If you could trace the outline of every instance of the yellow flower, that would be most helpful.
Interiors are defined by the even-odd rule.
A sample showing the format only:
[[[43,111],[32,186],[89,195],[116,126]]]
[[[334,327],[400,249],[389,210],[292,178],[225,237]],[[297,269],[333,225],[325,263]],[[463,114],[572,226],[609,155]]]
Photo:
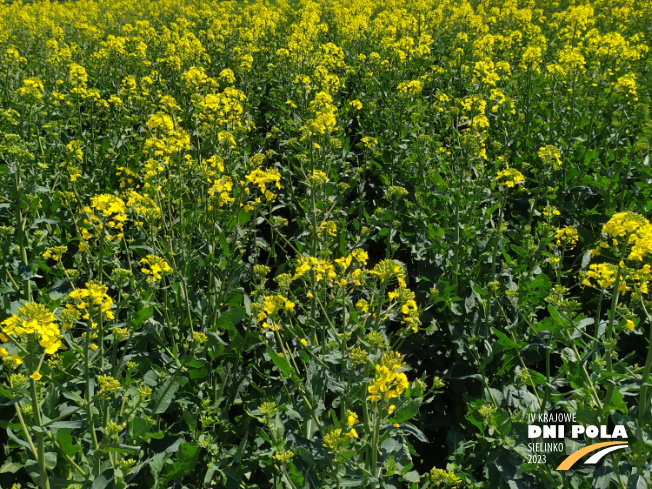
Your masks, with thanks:
[[[606,289],[610,287],[615,283],[618,270],[618,266],[608,263],[604,263],[602,264],[591,264],[588,271],[584,272],[582,283],[583,285],[598,288]],[[619,288],[621,292],[628,290],[626,283],[621,273]]]
[[[359,418],[357,414],[358,413],[352,412],[354,411],[347,410],[346,414],[347,416],[347,423],[349,426],[353,426],[359,423]]]
[[[98,378],[98,382],[100,389],[103,393],[107,393],[119,390],[121,387],[120,382],[113,377],[104,375],[100,375]]]
[[[562,166],[561,155],[557,147],[553,145],[547,145],[539,149],[538,155],[546,164],[551,165],[554,169],[558,169]]]
[[[395,278],[397,279],[401,287],[405,287],[405,272],[399,261],[388,259],[386,259],[379,262],[370,273],[376,275],[384,282],[388,282]]]
[[[363,104],[358,100],[357,99],[350,102],[348,104],[356,110],[360,110],[363,108]]]
[[[351,428],[349,432],[347,434],[348,437],[358,439],[359,437],[358,433],[357,432],[354,428]]]
[[[368,253],[364,250],[359,248],[352,252],[352,255],[355,260],[365,265],[367,264],[368,257]]]
[[[67,246],[58,246],[50,248],[49,248],[41,255],[45,258],[50,258],[54,260],[54,261],[58,261],[60,260],[62,255],[67,251]]]
[[[29,377],[36,381],[39,381],[42,377],[42,376],[38,371],[34,371]]]
[[[46,306],[33,302],[29,302],[20,307],[17,315],[12,316],[1,323],[3,327],[0,332],[4,335],[15,335],[20,338],[29,335],[36,334],[39,339],[39,343],[45,350],[46,354],[52,354],[63,347],[61,340],[61,335],[60,330],[53,315]]]
[[[572,248],[576,245],[579,239],[578,231],[575,227],[569,226],[570,227],[558,228],[556,234],[556,242],[559,247],[563,245]]]
[[[362,313],[368,313],[369,309],[369,304],[366,300],[362,299],[360,299],[355,305],[356,309],[357,309]]]
[[[378,401],[383,397],[386,399],[391,399],[399,397],[408,387],[409,383],[406,375],[398,371],[406,365],[402,362],[404,357],[397,352],[384,353],[380,364],[375,365],[375,374],[373,383],[367,387],[369,394],[368,399],[374,402]]]
[[[635,323],[631,320],[627,320],[626,325],[627,327],[630,331],[634,330],[635,326]]]
[[[258,186],[260,192],[265,196],[268,201],[274,200],[276,195],[267,189],[267,185],[274,185],[277,189],[281,189],[280,183],[281,175],[279,171],[274,169],[270,169],[265,171],[260,169],[255,169],[245,177],[248,181]]]
[[[331,221],[325,221],[321,223],[320,228],[320,234],[325,234],[329,236],[333,236],[333,237],[337,235],[337,226],[335,222]]]
[[[419,94],[423,89],[423,85],[421,81],[417,80],[412,80],[408,82],[401,82],[397,88],[399,92],[404,93],[409,93],[413,95]]]
[[[172,269],[166,261],[162,258],[155,255],[147,255],[146,258],[141,259],[139,263],[148,265],[150,268],[142,268],[141,272],[147,275],[151,275],[148,277],[148,281],[153,283],[161,279],[163,274],[168,274],[172,272]]]
[[[507,167],[505,170],[501,170],[498,174],[496,178],[497,183],[501,186],[505,186],[511,188],[518,184],[521,184],[525,182],[525,178],[522,173],[515,169]]]
[[[85,284],[86,288],[73,290],[69,295],[69,298],[73,299],[79,314],[73,320],[78,320],[80,316],[84,319],[89,320],[92,312],[98,310],[104,314],[104,318],[109,319],[114,319],[114,314],[110,310],[113,304],[113,300],[107,295],[108,287],[96,281],[90,281]],[[68,314],[73,314],[73,305],[68,308]]]
[[[304,346],[308,346],[308,341],[304,338],[300,340],[300,343]]]

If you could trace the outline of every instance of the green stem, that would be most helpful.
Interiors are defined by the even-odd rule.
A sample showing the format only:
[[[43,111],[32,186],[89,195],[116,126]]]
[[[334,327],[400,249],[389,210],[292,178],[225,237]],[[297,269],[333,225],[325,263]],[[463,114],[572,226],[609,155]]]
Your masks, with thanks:
[[[372,436],[371,451],[372,451],[370,471],[376,478],[378,476],[377,467],[377,462],[379,450],[378,449],[378,439],[380,424],[380,417],[378,411],[378,404],[376,401],[374,404],[374,426]],[[378,487],[377,482],[375,487]]]
[[[20,250],[22,262],[29,267],[29,261],[28,261],[26,245],[25,246],[26,237],[25,232],[27,217],[22,215],[21,200],[20,196],[21,194],[20,170],[17,164],[14,176],[16,204],[15,212],[18,229],[18,243]],[[30,279],[26,278],[24,282],[25,301],[31,301],[31,286]]]
[[[648,389],[649,391],[648,381],[650,377],[650,372],[652,368],[652,324],[650,324],[650,315],[648,313],[642,298],[641,303],[643,304],[643,308],[647,316],[650,326],[648,350],[646,361],[641,378],[642,385],[639,398],[639,404],[638,421],[640,426],[643,426],[643,421],[649,408],[650,400],[648,397]]]
[[[389,224],[389,229],[387,246],[386,251],[386,259],[389,259],[391,250],[393,234],[395,232],[393,228],[393,224],[396,212],[397,201],[395,197],[392,207],[392,212]]]
[[[613,329],[615,317],[615,313],[618,302],[620,292],[620,288],[619,286],[622,273],[622,268],[619,264],[614,284],[614,291],[612,296],[612,300],[606,332],[606,338],[605,342],[609,348],[610,347],[613,339]],[[607,392],[605,397],[604,406],[608,407],[611,403],[611,401],[615,387],[613,380],[610,375],[610,377],[608,381]],[[613,373],[612,351],[605,351],[606,361],[606,370],[609,375]],[[626,236],[624,245],[619,256],[623,256],[629,237],[630,236]]]
[[[503,191],[499,212],[498,226],[497,226],[492,253],[491,268],[491,282],[495,282],[496,274],[496,263],[498,248],[500,240],[501,231],[504,215],[504,208],[506,201],[506,195]],[[483,338],[488,339],[489,335],[489,322],[491,315],[491,300],[485,309],[484,334]]]
[[[14,405],[17,414],[24,434],[32,452],[33,456],[36,458],[38,457],[37,450],[34,445],[28,429],[26,425],[18,402],[17,401]]]
[[[38,398],[37,381],[30,377],[30,394],[34,419],[36,425],[39,429],[35,432],[36,446],[36,460],[37,460],[41,489],[49,489],[50,485],[45,464],[45,456],[44,433]],[[30,370],[34,373],[38,372],[40,365],[35,361],[34,342],[30,339],[29,344],[30,355],[29,356],[29,364]]]
[[[39,427],[39,431],[35,434],[38,454],[37,459],[40,481],[40,487],[43,489],[49,489],[50,485],[45,464],[45,457],[44,434],[42,430],[42,422],[40,414],[40,407],[38,401],[36,383],[35,379],[30,379],[31,394],[32,400],[32,404],[36,425]]]
[[[93,445],[95,452],[93,457],[95,461],[94,466],[94,470],[95,476],[99,475],[100,462],[99,457],[99,445],[93,420],[92,407],[92,398],[90,380],[90,364],[89,360],[90,338],[90,326],[87,324],[84,352],[85,375],[86,396],[87,412],[89,427],[93,441]]]

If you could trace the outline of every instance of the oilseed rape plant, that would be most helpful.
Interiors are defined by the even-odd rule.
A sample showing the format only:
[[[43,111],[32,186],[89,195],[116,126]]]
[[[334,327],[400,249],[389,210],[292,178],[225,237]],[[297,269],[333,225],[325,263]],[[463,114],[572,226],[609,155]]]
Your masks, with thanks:
[[[0,487],[71,488],[385,488],[643,488],[652,485],[652,306],[651,61],[652,9],[648,1],[435,0],[233,1],[202,0],[58,1],[0,2]],[[598,464],[578,463],[570,471],[555,470],[570,453],[603,439],[556,440],[563,449],[535,454],[525,424],[540,413],[574,415],[580,425],[624,426],[628,448],[611,453]]]

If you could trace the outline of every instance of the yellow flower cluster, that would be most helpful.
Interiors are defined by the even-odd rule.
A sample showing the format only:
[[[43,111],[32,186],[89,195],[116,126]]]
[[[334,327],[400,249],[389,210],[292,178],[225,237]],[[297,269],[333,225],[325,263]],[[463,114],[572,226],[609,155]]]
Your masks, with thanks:
[[[494,87],[499,80],[500,82],[500,76],[496,73],[494,64],[492,60],[488,59],[484,60],[478,61],[474,64],[472,82],[477,83],[481,82],[489,87]]]
[[[88,80],[88,76],[86,71],[84,67],[78,64],[72,63],[69,68],[69,80],[71,84],[78,88],[85,88]]]
[[[627,240],[627,246],[631,246],[628,256],[628,260],[641,261],[647,256],[652,254],[652,226],[649,221],[642,216],[632,212],[616,213],[603,227],[602,231],[604,235],[612,237],[612,243],[615,247],[619,246],[618,238],[623,238]],[[603,241],[599,246],[603,248],[609,248],[607,241]]]
[[[33,104],[39,102],[43,98],[43,94],[44,88],[42,83],[40,79],[35,77],[30,77],[23,80],[24,86],[17,89],[16,94],[17,97],[23,99],[27,102]]]
[[[41,255],[45,258],[50,258],[53,260],[58,262],[61,258],[63,254],[67,251],[67,246],[57,246],[49,248]]]
[[[231,178],[227,176],[222,176],[221,178],[213,180],[212,185],[208,191],[212,204],[208,209],[212,210],[214,204],[221,208],[226,204],[233,202],[235,200],[231,193],[233,189],[233,182]]]
[[[358,248],[346,256],[334,260],[337,265],[341,267],[342,277],[340,280],[340,285],[346,285],[347,283],[351,283],[356,286],[362,285],[362,281],[366,275],[367,271],[363,268],[355,267],[350,271],[351,263],[356,262],[362,265],[367,265],[368,253],[364,250]]]
[[[578,231],[575,227],[569,226],[570,227],[558,228],[556,232],[556,242],[557,246],[565,246],[569,248],[573,248],[577,243],[579,239]]]
[[[148,275],[148,282],[153,283],[161,280],[163,274],[168,274],[173,271],[169,264],[161,257],[154,255],[147,255],[146,258],[141,259],[139,263],[147,265],[141,269],[141,272]]]
[[[513,168],[507,167],[505,170],[501,170],[498,174],[496,178],[497,183],[501,186],[505,186],[511,188],[518,184],[521,184],[525,182],[525,178],[521,172]]]
[[[432,481],[434,487],[450,487],[454,489],[459,485],[463,483],[463,480],[457,476],[456,476],[454,472],[442,469],[438,469],[435,467],[433,467],[428,474],[428,478]]]
[[[405,366],[404,357],[397,352],[388,352],[384,353],[380,364],[376,364],[375,369],[375,376],[372,384],[368,386],[369,400],[376,402],[382,398],[391,399],[399,397],[407,388],[409,384],[406,374],[398,371]]]
[[[263,304],[258,303],[253,309],[257,312],[257,320],[262,323],[263,328],[269,328],[276,332],[280,328],[278,324],[273,322],[273,318],[279,311],[284,310],[291,312],[294,311],[295,303],[289,300],[284,296],[280,294],[274,295],[267,295],[263,297]],[[272,322],[263,322],[268,318],[272,319]]]
[[[369,274],[378,276],[381,282],[389,283],[392,279],[397,279],[400,287],[406,287],[405,276],[405,272],[403,267],[397,260],[386,259],[379,262]]]
[[[98,378],[98,382],[100,389],[101,393],[107,394],[118,390],[122,387],[119,381],[111,376],[105,375],[99,375]]]
[[[561,155],[557,147],[553,145],[549,145],[539,148],[538,155],[544,162],[546,164],[551,166],[555,169],[559,169],[562,166]]]
[[[618,266],[608,263],[604,263],[602,264],[591,264],[588,271],[583,273],[582,285],[589,286],[596,288],[606,289],[610,287],[615,283],[618,272]],[[628,290],[625,280],[621,273],[619,289],[622,293]]]
[[[138,193],[134,190],[130,190],[124,195],[127,198],[126,207],[135,213],[134,225],[141,226],[146,222],[151,222],[159,220],[162,215],[160,208],[153,199],[146,195]]]
[[[357,99],[349,102],[349,105],[354,109],[359,111],[360,110],[363,108],[363,104],[358,100]]]
[[[90,281],[85,284],[87,288],[76,289],[69,294],[69,298],[73,300],[79,313],[77,317],[81,316],[85,320],[91,319],[91,314],[96,311],[103,313],[105,319],[114,319],[114,315],[111,309],[113,301],[107,293],[108,287],[96,281]],[[70,311],[70,315],[75,316],[74,312]],[[68,310],[72,307],[69,303]]]
[[[208,77],[203,67],[192,66],[186,71],[181,74],[181,78],[188,90],[195,91],[206,86],[212,88],[216,88],[218,84],[215,79]]]
[[[102,194],[91,198],[91,206],[85,206],[83,209],[87,216],[83,223],[89,226],[92,226],[101,232],[105,231],[105,236],[108,241],[115,239],[122,240],[124,223],[127,219],[125,202],[119,197],[109,194]],[[82,238],[87,241],[93,237],[86,228],[82,228]],[[116,236],[110,233],[110,229],[117,231]]]
[[[305,125],[300,128],[305,134],[304,139],[306,136],[323,135],[328,134],[334,130],[337,124],[337,107],[333,104],[333,100],[331,95],[325,91],[321,91],[316,94],[314,99],[309,104],[310,109],[313,114],[313,118],[307,120]]]
[[[274,185],[277,189],[281,189],[280,183],[281,175],[279,171],[274,169],[263,170],[259,169],[255,169],[246,176],[247,181],[251,182],[252,184],[257,185],[260,191],[268,201],[273,201],[277,195],[268,189],[267,190],[267,185]]]
[[[347,410],[346,413],[347,426],[353,426],[359,423],[359,419],[358,414],[350,410]]]
[[[314,273],[315,281],[318,282],[325,279],[332,280],[336,279],[337,277],[333,264],[327,260],[314,257],[304,257],[299,258],[292,280],[296,280],[302,277],[306,274],[311,271]]]
[[[282,464],[286,464],[290,462],[294,456],[293,452],[289,450],[286,450],[278,452],[277,453],[273,455],[273,459],[278,462]]]
[[[329,453],[333,454],[337,456],[342,452],[344,448],[349,442],[350,438],[359,438],[356,430],[352,428],[349,432],[345,432],[342,428],[332,428],[323,436],[323,446],[329,449]]]
[[[412,80],[410,81],[406,81],[402,82],[397,86],[397,90],[401,93],[407,93],[412,95],[416,95],[420,93],[423,89],[423,83],[419,80]]]
[[[486,101],[479,95],[473,95],[462,100],[461,104],[463,112],[463,118],[470,123],[472,131],[482,134],[488,129],[490,124],[486,114]]]
[[[333,221],[325,221],[321,223],[320,228],[320,234],[329,236],[333,237],[337,235],[337,226],[335,222]]]
[[[614,89],[625,94],[627,98],[631,98],[631,100],[635,102],[638,101],[637,93],[637,89],[636,76],[634,73],[629,73],[621,77],[619,77],[614,85]]]
[[[20,338],[31,335],[36,335],[41,346],[45,349],[45,353],[52,354],[63,348],[60,330],[52,313],[42,304],[34,302],[29,302],[20,307],[17,314],[10,317],[2,322],[2,331],[0,338],[4,343],[8,341],[7,335],[14,335]]]
[[[418,307],[415,300],[415,296],[414,292],[404,287],[400,287],[396,290],[388,293],[388,298],[392,301],[396,300],[401,307],[401,313],[404,315],[402,323],[411,325],[413,332],[417,333],[419,326],[421,323],[418,313]]]
[[[145,153],[150,153],[155,157],[168,157],[176,153],[189,149],[190,145],[190,136],[183,129],[179,128],[172,117],[164,112],[158,112],[151,115],[146,124],[150,131],[150,137],[145,141],[144,148]],[[150,178],[163,169],[151,167],[145,178]]]
[[[225,126],[232,128],[242,127],[241,118],[244,111],[242,104],[246,99],[246,95],[242,91],[232,87],[227,87],[220,93],[215,93],[206,95],[199,105],[199,118],[203,132],[210,132],[217,128]]]

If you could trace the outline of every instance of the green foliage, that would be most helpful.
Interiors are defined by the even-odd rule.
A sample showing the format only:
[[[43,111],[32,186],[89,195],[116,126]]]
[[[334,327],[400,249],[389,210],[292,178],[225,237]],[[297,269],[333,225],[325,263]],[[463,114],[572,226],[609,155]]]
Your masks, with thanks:
[[[10,3],[0,5],[0,334],[0,486],[106,488],[264,487],[315,488],[556,487],[645,488],[650,482],[652,353],[649,290],[652,237],[649,163],[652,11],[647,4],[617,0],[545,3],[423,1],[247,2],[140,0],[136,2]],[[596,467],[580,464],[569,471],[554,470],[565,457],[593,440],[565,438],[563,451],[533,459],[527,429],[530,416],[548,412],[573,414],[582,425],[624,425],[630,446],[607,457]]]

